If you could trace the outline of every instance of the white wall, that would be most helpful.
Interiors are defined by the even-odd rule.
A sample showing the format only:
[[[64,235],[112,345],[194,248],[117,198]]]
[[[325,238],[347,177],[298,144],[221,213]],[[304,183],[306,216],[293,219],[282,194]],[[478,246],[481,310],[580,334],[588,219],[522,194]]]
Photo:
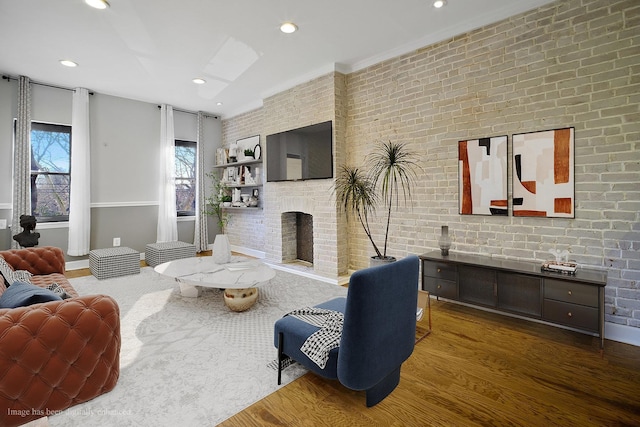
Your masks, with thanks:
[[[155,242],[156,234],[158,199],[158,186],[160,123],[160,111],[158,105],[96,93],[90,97],[91,137],[91,192],[92,220],[91,249],[111,246],[113,237],[121,237],[121,244],[143,252],[147,243]],[[5,81],[0,84],[0,179],[4,183],[0,188],[0,218],[11,219],[12,190],[13,120],[17,112],[17,81]],[[65,124],[71,124],[72,91],[32,84],[32,120]],[[221,121],[212,115],[206,117],[203,131],[205,147],[205,169],[209,170],[215,161],[215,149],[221,145]],[[41,234],[40,245],[51,245],[67,249],[68,230],[66,224],[39,224],[37,228]],[[176,138],[196,141],[197,137],[197,115],[177,110],[174,114]],[[193,242],[194,222],[191,218],[179,219],[178,227],[179,239]],[[8,230],[0,230],[0,249],[10,248],[11,234]],[[214,237],[217,231],[216,221],[209,221],[210,235]]]

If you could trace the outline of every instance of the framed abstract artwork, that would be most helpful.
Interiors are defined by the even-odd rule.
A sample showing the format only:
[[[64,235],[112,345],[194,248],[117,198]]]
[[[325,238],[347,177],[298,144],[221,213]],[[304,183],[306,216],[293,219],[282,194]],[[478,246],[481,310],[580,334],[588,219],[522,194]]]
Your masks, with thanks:
[[[574,135],[576,130],[572,127],[559,129],[518,134],[512,135],[513,153],[513,216],[553,217],[574,218],[575,190],[574,163]]]
[[[491,215],[504,216],[508,215],[507,176],[507,135],[463,141],[459,141],[459,213],[465,215]]]

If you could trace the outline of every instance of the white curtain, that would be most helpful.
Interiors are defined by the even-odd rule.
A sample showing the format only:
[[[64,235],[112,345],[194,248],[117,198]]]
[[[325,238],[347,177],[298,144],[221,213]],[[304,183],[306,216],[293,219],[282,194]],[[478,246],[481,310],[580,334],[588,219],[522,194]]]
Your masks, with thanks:
[[[70,198],[68,254],[72,256],[81,256],[89,253],[90,247],[91,214],[90,207],[91,200],[90,163],[90,127],[89,104],[89,91],[84,88],[76,88],[73,95],[72,112],[72,138],[71,161],[71,179]]]
[[[18,234],[22,231],[20,225],[20,215],[31,215],[31,178],[30,174],[31,164],[30,134],[31,130],[31,88],[30,79],[25,76],[19,76],[18,111],[14,149],[13,178],[13,202],[12,223],[11,227],[12,235]],[[21,246],[14,240],[12,240],[12,247],[17,249]]]
[[[177,230],[177,219],[175,185],[175,151],[173,111],[172,106],[163,104],[161,107],[161,132],[160,149],[159,202],[157,232],[157,242],[178,241]]]
[[[196,197],[194,243],[198,252],[204,251],[208,249],[208,239],[207,216],[204,211],[206,207],[204,159],[204,135],[203,130],[204,114],[198,111],[197,124],[197,157],[196,180]]]

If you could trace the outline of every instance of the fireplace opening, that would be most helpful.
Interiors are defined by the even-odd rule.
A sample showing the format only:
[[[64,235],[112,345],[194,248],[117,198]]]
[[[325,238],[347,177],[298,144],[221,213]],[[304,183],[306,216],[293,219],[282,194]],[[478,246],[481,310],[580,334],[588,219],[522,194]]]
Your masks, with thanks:
[[[286,212],[282,214],[283,257],[283,261],[287,262],[296,261],[302,261],[313,264],[313,216],[302,212]]]

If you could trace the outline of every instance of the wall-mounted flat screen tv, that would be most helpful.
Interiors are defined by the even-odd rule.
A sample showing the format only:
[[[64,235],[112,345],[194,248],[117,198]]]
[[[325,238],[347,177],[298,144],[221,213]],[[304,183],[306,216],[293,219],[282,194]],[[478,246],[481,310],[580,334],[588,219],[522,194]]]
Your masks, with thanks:
[[[333,178],[333,144],[332,121],[325,122],[266,136],[266,173],[268,182],[307,180]]]

